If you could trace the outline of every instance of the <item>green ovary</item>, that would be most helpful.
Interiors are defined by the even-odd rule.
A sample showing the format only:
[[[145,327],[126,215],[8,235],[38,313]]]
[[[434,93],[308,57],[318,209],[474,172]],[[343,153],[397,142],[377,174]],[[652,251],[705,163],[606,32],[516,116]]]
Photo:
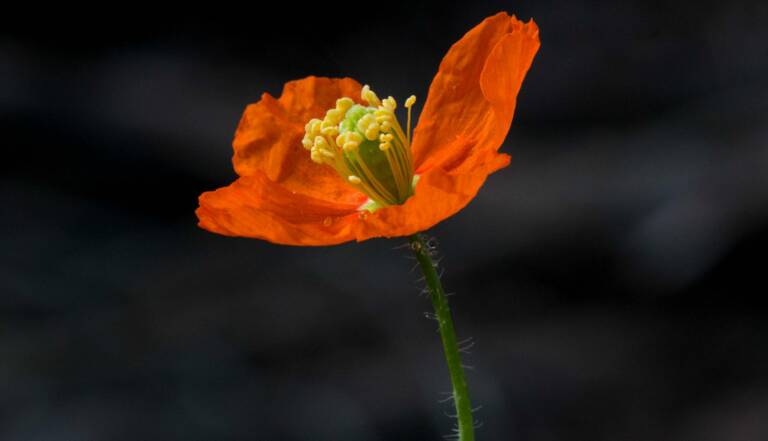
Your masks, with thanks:
[[[398,205],[404,203],[412,194],[412,188],[410,184],[413,174],[411,170],[405,170],[396,150],[404,148],[399,141],[394,141],[389,153],[380,150],[380,140],[369,140],[364,138],[355,151],[344,152],[344,157],[347,167],[373,190],[374,194],[368,194],[371,198],[387,205]],[[373,114],[376,109],[364,107],[360,105],[355,105],[346,112],[345,119],[339,124],[340,132],[355,131],[363,135],[357,128],[358,121],[366,114]],[[397,186],[399,177],[409,184]],[[393,170],[392,161],[399,170]]]

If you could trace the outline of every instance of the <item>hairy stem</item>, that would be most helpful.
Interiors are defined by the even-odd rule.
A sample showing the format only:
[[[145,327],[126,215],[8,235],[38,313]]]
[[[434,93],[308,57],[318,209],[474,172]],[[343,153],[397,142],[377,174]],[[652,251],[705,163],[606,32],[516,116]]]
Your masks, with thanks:
[[[416,258],[425,278],[435,312],[447,364],[453,388],[453,396],[458,422],[458,433],[460,441],[474,441],[474,425],[470,400],[452,318],[445,293],[431,255],[431,251],[419,233],[409,237],[410,247]]]

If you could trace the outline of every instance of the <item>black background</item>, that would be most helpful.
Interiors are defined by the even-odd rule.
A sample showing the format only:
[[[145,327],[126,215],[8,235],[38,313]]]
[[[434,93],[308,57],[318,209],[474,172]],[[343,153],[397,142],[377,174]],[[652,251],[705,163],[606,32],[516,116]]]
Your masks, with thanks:
[[[0,43],[0,207],[0,440],[430,440],[451,433],[450,403],[438,403],[450,388],[434,324],[423,316],[430,309],[401,238],[322,248],[297,248],[213,235],[195,227],[197,195],[232,182],[230,141],[243,108],[265,91],[278,96],[284,82],[309,75],[352,76],[384,95],[424,97],[440,60],[452,43],[487,16],[503,9],[540,24],[542,47],[523,86],[515,119],[503,151],[513,154],[512,165],[492,176],[469,207],[430,231],[439,240],[460,338],[474,338],[469,381],[480,422],[478,440],[659,440],[732,441],[768,439],[768,374],[765,265],[768,225],[768,2],[581,2],[540,0],[515,2],[271,4],[180,6],[121,4],[85,7],[32,5],[28,11],[5,14]]]

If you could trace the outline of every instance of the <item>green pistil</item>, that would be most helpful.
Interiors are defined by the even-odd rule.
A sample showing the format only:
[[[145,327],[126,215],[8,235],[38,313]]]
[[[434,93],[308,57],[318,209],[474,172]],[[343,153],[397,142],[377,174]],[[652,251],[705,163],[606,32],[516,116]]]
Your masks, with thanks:
[[[358,121],[367,114],[373,114],[376,109],[364,107],[360,105],[354,105],[347,112],[339,127],[342,134],[349,131],[354,131],[363,136],[363,140],[355,152],[345,152],[344,156],[346,164],[352,172],[369,185],[377,194],[370,196],[374,199],[382,201],[389,205],[399,205],[405,202],[412,194],[410,190],[403,193],[397,184],[395,172],[392,168],[386,152],[380,150],[380,143],[378,139],[372,141],[365,138],[363,134],[357,128]],[[406,148],[399,142],[393,142],[392,150]]]

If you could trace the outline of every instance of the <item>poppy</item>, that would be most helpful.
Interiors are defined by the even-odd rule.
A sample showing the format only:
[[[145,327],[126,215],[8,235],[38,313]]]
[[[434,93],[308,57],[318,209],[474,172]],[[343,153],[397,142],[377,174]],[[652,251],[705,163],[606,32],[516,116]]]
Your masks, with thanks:
[[[256,238],[280,244],[310,246],[337,244],[353,240],[362,241],[370,238],[407,236],[423,231],[461,210],[472,200],[488,175],[510,164],[510,155],[498,153],[512,122],[518,91],[540,45],[537,27],[533,20],[525,23],[503,12],[485,19],[450,48],[431,84],[419,121],[410,136],[410,111],[415,98],[406,99],[408,122],[404,131],[395,116],[396,101],[390,97],[382,100],[369,88],[352,79],[310,77],[286,83],[279,99],[264,93],[259,102],[247,106],[235,134],[233,163],[238,179],[229,186],[201,194],[197,214],[200,227],[218,234]]]

